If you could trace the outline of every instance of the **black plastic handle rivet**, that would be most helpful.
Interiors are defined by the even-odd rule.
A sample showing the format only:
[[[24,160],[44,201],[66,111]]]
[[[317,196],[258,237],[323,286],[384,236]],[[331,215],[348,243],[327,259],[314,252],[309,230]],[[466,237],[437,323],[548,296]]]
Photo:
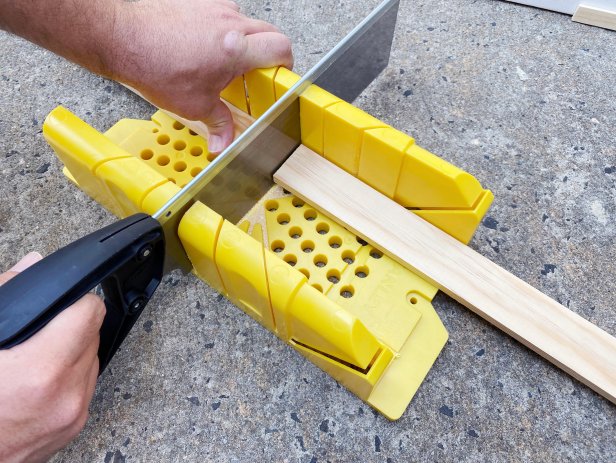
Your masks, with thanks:
[[[139,259],[144,259],[148,258],[151,254],[153,250],[152,245],[148,244],[144,246],[139,250],[138,255]]]
[[[147,303],[147,299],[141,296],[136,298],[129,304],[128,310],[130,314],[134,314],[138,312],[144,308]]]

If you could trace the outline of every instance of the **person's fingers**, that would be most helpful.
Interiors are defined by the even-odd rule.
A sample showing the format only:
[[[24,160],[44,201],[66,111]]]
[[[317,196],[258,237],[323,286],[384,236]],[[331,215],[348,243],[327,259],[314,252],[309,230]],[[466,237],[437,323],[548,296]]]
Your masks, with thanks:
[[[8,281],[17,275],[20,272],[8,271],[0,275],[0,286],[1,286]]]
[[[85,393],[89,402],[94,394],[99,372],[99,360],[96,355],[92,362],[89,370],[87,374],[86,389]]]
[[[6,272],[0,275],[0,286],[8,281],[19,273],[23,271],[35,263],[42,259],[42,257],[39,253],[35,252],[31,252],[25,256]]]
[[[76,371],[81,371],[85,373],[89,372],[92,362],[98,362],[98,351],[100,343],[100,336],[96,335],[89,344],[85,348],[81,356],[77,361],[74,366]]]
[[[30,252],[25,256],[11,268],[8,270],[15,272],[20,272],[24,270],[42,259],[42,255],[37,252]]]
[[[87,294],[74,304],[63,311],[54,318],[43,328],[25,343],[14,348],[34,349],[41,355],[48,356],[53,359],[55,364],[63,364],[74,365],[88,349],[92,349],[91,345],[98,342],[99,331],[105,314],[105,306],[100,298],[92,294]]]
[[[64,385],[65,389],[61,392],[63,397],[60,400],[64,399],[63,409],[60,413],[61,425],[63,429],[66,443],[72,441],[81,431],[84,427],[89,417],[89,406],[95,389],[98,372],[98,358],[94,357],[89,359],[88,363],[77,365],[71,369],[64,370],[64,374],[67,375],[70,382],[65,381]]]
[[[272,24],[265,21],[260,20],[256,19],[246,18],[242,25],[241,31],[246,35],[255,34],[265,32],[275,32],[280,33],[280,31],[277,27]]]
[[[234,123],[232,115],[228,107],[218,98],[208,115],[202,119],[207,125],[209,134],[208,139],[208,149],[212,154],[217,154],[223,151],[234,139]]]
[[[89,416],[89,406],[95,391],[98,376],[99,362],[97,356],[86,365],[84,369],[80,371],[82,373],[81,380],[76,386],[76,394],[79,399],[77,402],[78,409],[75,417],[68,429],[68,441],[73,440],[84,427]]]
[[[227,0],[220,0],[220,4],[221,3],[237,12],[241,11],[240,10],[240,7],[235,1]]]
[[[94,358],[90,358],[88,363],[84,364],[81,371],[83,375],[83,385],[80,387],[83,387],[82,392],[84,400],[89,405],[94,394],[98,377],[99,369],[99,361],[98,356],[94,355]],[[87,416],[88,407],[86,406],[84,411]]]
[[[244,54],[240,59],[239,66],[242,72],[257,68],[267,68],[280,65],[291,69],[293,65],[293,57],[291,43],[288,37],[283,34],[275,32],[265,32],[244,36]]]

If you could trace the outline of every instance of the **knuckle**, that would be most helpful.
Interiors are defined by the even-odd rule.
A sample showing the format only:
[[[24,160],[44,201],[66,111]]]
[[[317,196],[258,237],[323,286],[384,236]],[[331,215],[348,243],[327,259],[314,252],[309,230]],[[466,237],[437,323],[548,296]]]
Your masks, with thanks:
[[[232,22],[236,22],[238,19],[238,11],[232,8],[230,9],[223,9],[219,11],[219,18],[224,21]]]
[[[40,369],[32,374],[30,380],[25,384],[24,394],[36,402],[44,403],[55,397],[58,392],[60,380],[59,372],[54,368],[48,367],[50,368]]]
[[[235,58],[239,56],[243,53],[245,46],[244,39],[244,35],[239,31],[235,30],[231,30],[226,33],[223,40],[223,51],[226,56],[231,58]]]
[[[87,407],[86,407],[75,421],[71,429],[72,438],[76,437],[84,428],[89,418],[89,411]]]
[[[90,318],[92,322],[98,321],[102,321],[104,317],[106,312],[106,308],[103,300],[99,297],[93,294],[88,294],[84,295],[80,302],[89,310],[86,311]]]
[[[82,394],[76,393],[66,395],[60,403],[59,409],[56,411],[56,415],[59,426],[65,429],[77,429],[77,432],[81,430],[85,424],[88,415],[87,402]]]
[[[288,57],[292,57],[292,45],[291,40],[286,36],[281,34],[281,38],[278,43],[279,50],[278,50],[281,55],[281,56]]]
[[[180,109],[179,114],[189,120],[196,121],[201,120],[207,117],[207,112],[203,110],[203,108],[190,106]]]
[[[185,105],[179,108],[179,114],[184,117],[190,120],[197,121],[204,120],[208,118],[211,114],[213,105],[210,97],[204,95],[202,98],[196,98],[188,104]]]

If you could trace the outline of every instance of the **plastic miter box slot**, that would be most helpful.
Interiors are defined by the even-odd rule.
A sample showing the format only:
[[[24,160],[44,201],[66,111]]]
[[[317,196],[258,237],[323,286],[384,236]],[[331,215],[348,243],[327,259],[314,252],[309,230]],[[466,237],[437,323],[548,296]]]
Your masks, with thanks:
[[[218,290],[248,314],[387,417],[397,419],[404,411],[447,340],[447,334],[431,303],[437,289],[352,233],[300,199],[274,189],[262,202],[257,217],[236,226],[199,201],[184,214],[177,233],[197,275]],[[303,143],[398,202],[464,242],[468,242],[493,198],[473,177],[415,145],[413,139],[313,85],[299,100]],[[152,214],[213,160],[205,139],[158,110],[149,121],[121,119],[103,135],[60,106],[50,113],[44,126],[44,135],[65,165],[65,174],[98,202],[120,217],[140,211]],[[299,78],[285,69],[256,70],[233,81],[222,95],[237,107],[258,116]]]

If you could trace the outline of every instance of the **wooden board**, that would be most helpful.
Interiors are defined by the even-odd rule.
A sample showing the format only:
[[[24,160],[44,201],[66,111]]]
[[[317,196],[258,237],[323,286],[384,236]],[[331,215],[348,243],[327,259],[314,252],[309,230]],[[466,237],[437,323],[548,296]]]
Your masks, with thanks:
[[[568,14],[573,14],[577,6],[581,0],[506,0],[508,1],[536,7],[555,11]]]
[[[613,0],[506,0],[508,1],[573,15],[572,20],[578,22],[608,29],[616,30],[616,2]]]
[[[425,278],[453,298],[616,404],[616,338],[571,311],[460,242],[425,221],[305,147],[301,145],[274,176],[276,182],[362,237],[400,263]]]
[[[573,21],[604,28],[614,30],[616,30],[616,2],[611,5],[611,9],[603,8],[582,4],[577,8],[572,18]]]

